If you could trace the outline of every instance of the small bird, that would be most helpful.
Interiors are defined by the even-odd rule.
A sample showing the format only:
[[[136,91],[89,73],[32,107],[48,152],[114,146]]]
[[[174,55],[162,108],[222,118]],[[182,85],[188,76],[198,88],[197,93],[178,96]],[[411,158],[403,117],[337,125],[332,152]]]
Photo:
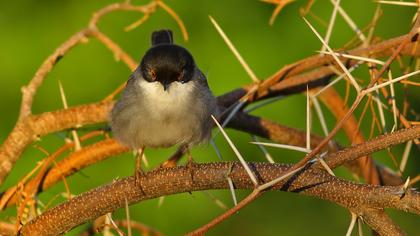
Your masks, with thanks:
[[[217,115],[217,107],[216,100],[209,87],[206,78],[196,65],[192,56],[186,49],[173,43],[172,30],[160,30],[152,33],[151,42],[152,46],[145,54],[136,70],[132,73],[120,98],[116,103],[110,114],[110,125],[115,138],[132,149],[138,150],[136,160],[136,178],[141,171],[140,164],[145,148],[162,148],[177,145],[188,150],[194,145],[205,142],[210,136],[213,125],[211,115]],[[189,163],[192,158],[189,154]]]

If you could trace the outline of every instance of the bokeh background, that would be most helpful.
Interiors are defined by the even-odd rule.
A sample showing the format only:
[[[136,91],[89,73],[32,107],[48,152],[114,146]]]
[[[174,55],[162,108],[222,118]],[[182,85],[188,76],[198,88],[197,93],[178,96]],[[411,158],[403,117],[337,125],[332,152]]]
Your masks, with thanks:
[[[105,16],[98,26],[138,61],[149,46],[149,36],[153,30],[164,28],[173,29],[176,41],[190,50],[199,66],[208,76],[209,84],[216,96],[252,82],[209,21],[209,14],[216,19],[260,79],[266,78],[285,65],[314,54],[321,48],[321,44],[306,25],[299,14],[299,10],[307,1],[300,0],[288,6],[281,12],[273,26],[269,26],[268,21],[274,6],[255,0],[203,1],[169,0],[165,2],[176,11],[184,22],[190,35],[190,42],[184,42],[177,24],[166,12],[160,9],[141,27],[126,33],[122,29],[142,16],[137,12],[118,12]],[[2,0],[0,4],[0,121],[0,140],[4,140],[15,124],[18,114],[21,97],[20,87],[27,84],[45,58],[75,32],[85,27],[94,11],[114,1],[52,0],[36,1],[32,0],[10,1]],[[210,235],[344,235],[350,221],[350,213],[335,204],[317,199],[284,192],[269,192],[231,218],[209,232]],[[36,97],[33,109],[35,113],[60,109],[62,105],[58,87],[58,79],[62,82],[70,106],[99,101],[127,79],[130,72],[122,62],[116,62],[113,55],[94,38],[89,43],[76,47],[60,61],[41,87]],[[198,227],[223,212],[206,194],[195,192],[166,197],[162,206],[158,207],[157,199],[130,206],[131,218],[144,223],[168,235],[180,235]],[[67,179],[72,193],[78,194],[117,178],[132,175],[134,167],[134,157],[130,154],[125,154],[94,165]],[[305,129],[305,95],[293,95],[252,113],[296,128]],[[385,39],[404,34],[410,30],[412,17],[417,9],[413,7],[383,6],[383,14],[376,28],[376,36]],[[1,192],[14,184],[35,166],[36,162],[46,156],[33,146],[27,149],[2,187]],[[344,0],[341,4],[361,29],[366,27],[372,18],[377,4],[372,1],[358,0]],[[264,161],[263,154],[250,143],[250,136],[240,132],[229,130],[230,135],[247,160]],[[410,235],[419,235],[420,217],[390,210],[391,217]],[[329,45],[338,49],[355,36],[339,15]],[[63,137],[68,134],[64,132],[43,137],[37,144],[52,152],[63,144]],[[219,161],[212,147],[204,145],[193,149],[193,155],[197,162]],[[296,162],[303,154],[290,151],[268,149],[277,162]],[[327,23],[333,8],[330,1],[317,1],[311,10]],[[153,169],[173,152],[174,148],[162,150],[147,150],[146,153]],[[418,150],[412,149],[404,177],[417,175],[420,163]],[[66,191],[61,182],[39,196],[43,203]],[[219,134],[215,140],[225,160],[234,160],[235,156]],[[414,109],[419,110],[420,89],[411,87],[407,92]],[[228,191],[207,191],[231,207],[232,201]],[[397,169],[385,151],[373,155],[377,161]],[[0,213],[0,220],[10,220],[17,213],[14,208]],[[321,34],[325,34],[326,26],[308,15],[310,20]],[[336,173],[343,178],[354,179],[347,170],[339,168]],[[361,68],[354,74],[365,81],[369,78],[365,69]],[[391,149],[399,161],[402,155],[403,145]],[[324,107],[330,130],[336,121]],[[369,115],[361,128],[368,136],[370,121]],[[76,235],[89,226],[81,225],[67,234]],[[317,118],[314,115],[314,133],[322,134]],[[114,212],[114,219],[125,218],[124,209]],[[345,146],[349,142],[340,132],[336,139]],[[105,124],[87,128],[79,133],[106,126]],[[243,198],[250,191],[238,191],[239,198]],[[337,86],[344,96],[344,82]],[[61,195],[52,204],[65,200]],[[402,74],[396,66],[394,75]],[[133,1],[138,5],[147,1]]]

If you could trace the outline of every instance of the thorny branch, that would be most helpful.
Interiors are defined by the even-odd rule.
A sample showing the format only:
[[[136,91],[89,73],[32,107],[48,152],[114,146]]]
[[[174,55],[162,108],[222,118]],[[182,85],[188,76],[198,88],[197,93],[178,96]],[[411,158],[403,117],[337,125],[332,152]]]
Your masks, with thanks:
[[[384,213],[383,208],[392,208],[420,214],[420,198],[419,193],[402,185],[401,179],[393,173],[379,166],[368,156],[373,152],[420,137],[420,126],[411,126],[403,114],[398,112],[398,116],[405,129],[376,138],[366,142],[352,113],[357,104],[350,109],[332,87],[321,93],[321,99],[338,119],[350,140],[356,145],[340,151],[337,145],[329,146],[328,154],[324,159],[331,169],[343,164],[365,178],[368,183],[394,185],[400,185],[394,187],[356,184],[328,175],[318,162],[306,164],[304,169],[291,177],[276,184],[272,188],[304,194],[335,202],[361,217],[374,230],[382,235],[402,235],[403,231]],[[109,49],[117,59],[123,61],[131,71],[138,64],[117,44],[99,30],[97,26],[102,16],[115,11],[136,11],[144,14],[141,19],[125,29],[131,30],[146,21],[159,7],[170,14],[179,25],[185,40],[189,38],[183,22],[172,9],[161,0],[154,0],[143,6],[132,5],[129,1],[109,5],[93,14],[87,28],[76,33],[45,60],[27,86],[22,88],[23,94],[20,115],[16,125],[0,148],[0,185],[4,181],[16,161],[28,146],[42,136],[59,131],[99,123],[106,122],[108,113],[113,105],[112,99],[124,86],[123,84],[101,102],[83,105],[37,115],[32,114],[31,109],[37,90],[58,61],[77,45],[88,42],[89,38],[96,38]],[[140,191],[131,177],[94,189],[45,212],[24,226],[20,232],[24,235],[53,235],[67,231],[76,226],[124,206],[126,197],[132,203],[164,195],[209,189],[228,189],[226,178],[230,164],[226,163],[196,164],[193,180],[185,167],[163,168],[147,173],[141,181],[146,192]],[[310,57],[284,67],[272,76],[257,85],[252,84],[217,97],[220,110],[228,110],[247,94],[246,105],[271,97],[299,93],[306,90],[307,86],[314,91],[328,84],[331,76],[338,74],[333,57],[324,54]],[[38,191],[43,191],[64,178],[83,168],[129,150],[112,139],[107,138],[71,153],[53,167],[45,169],[50,163],[46,163],[36,177],[25,183],[22,191],[29,194],[27,198],[34,198]],[[416,57],[420,56],[420,49],[417,45],[419,18],[411,31],[405,35],[374,44],[347,50],[346,54],[376,58],[384,56],[391,56],[387,62],[371,81],[369,86],[373,86],[376,81],[382,81],[380,77],[396,57],[404,55]],[[290,145],[305,146],[305,132],[288,127],[239,111],[227,125],[232,128]],[[263,184],[295,168],[290,165],[259,163],[250,163]],[[237,188],[252,189],[254,186],[240,165],[236,163],[229,176]],[[0,208],[16,203],[17,188],[11,188],[4,193],[0,200]],[[311,147],[320,149],[319,144],[323,142],[323,137],[311,135]],[[340,57],[343,64],[349,67],[357,64],[358,60]],[[0,229],[11,233],[11,225],[0,223]],[[385,95],[388,90],[380,89]]]
[[[21,231],[21,235],[55,235],[68,230],[78,225],[124,206],[126,198],[130,204],[137,202],[161,196],[184,192],[197,191],[209,189],[225,189],[229,187],[224,175],[229,172],[230,163],[212,163],[210,164],[199,164],[194,167],[194,175],[192,180],[190,172],[186,167],[163,168],[147,173],[142,180],[142,187],[145,191],[145,196],[137,187],[133,177],[122,179],[82,194],[56,207],[49,210],[23,227]],[[317,171],[313,169],[308,169],[296,175],[291,179],[275,185],[272,189],[294,192],[317,197],[337,203],[361,215],[368,209],[374,209],[393,208],[413,213],[420,214],[420,193],[408,189],[402,199],[401,196],[402,186],[390,187],[374,186],[352,183],[332,176],[323,171]],[[259,163],[249,163],[262,181],[266,182],[279,176],[289,169],[291,165]],[[238,189],[252,189],[254,186],[239,163],[234,163],[230,176]],[[377,231],[384,235],[401,235],[394,229],[383,228]]]

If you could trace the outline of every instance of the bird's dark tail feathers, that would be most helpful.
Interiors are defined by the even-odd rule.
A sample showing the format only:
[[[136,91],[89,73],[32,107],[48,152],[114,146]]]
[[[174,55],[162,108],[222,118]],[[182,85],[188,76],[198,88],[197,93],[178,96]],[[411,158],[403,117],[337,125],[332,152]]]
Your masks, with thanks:
[[[168,29],[163,29],[165,30],[154,31],[151,38],[152,46],[158,45],[161,44],[173,44],[173,36],[172,31]]]

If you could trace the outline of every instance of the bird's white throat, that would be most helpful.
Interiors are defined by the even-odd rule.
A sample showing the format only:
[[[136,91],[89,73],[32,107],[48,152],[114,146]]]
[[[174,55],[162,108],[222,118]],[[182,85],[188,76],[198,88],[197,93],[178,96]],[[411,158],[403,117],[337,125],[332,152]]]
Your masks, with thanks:
[[[149,106],[153,108],[156,112],[161,113],[185,112],[186,111],[180,111],[180,108],[189,107],[188,104],[194,101],[191,101],[193,93],[194,85],[193,80],[187,83],[173,82],[164,91],[163,85],[159,82],[148,82],[143,79],[138,80],[137,84],[143,92],[144,96],[143,98],[145,103]]]

